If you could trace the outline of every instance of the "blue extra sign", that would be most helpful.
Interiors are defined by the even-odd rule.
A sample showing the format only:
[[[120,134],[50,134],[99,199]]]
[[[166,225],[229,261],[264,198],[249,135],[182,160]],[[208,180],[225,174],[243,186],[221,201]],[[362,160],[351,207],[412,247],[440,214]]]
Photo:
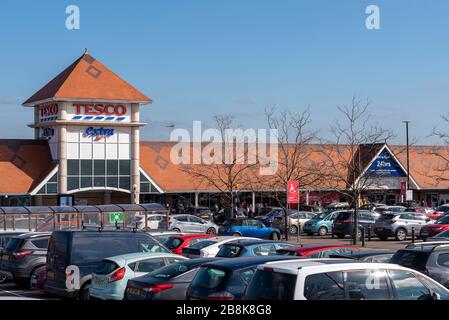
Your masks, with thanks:
[[[367,170],[367,174],[371,176],[378,177],[404,177],[407,175],[404,171],[388,151],[386,148],[380,154],[374,161]]]
[[[85,134],[90,137],[94,137],[97,141],[111,136],[114,135],[115,131],[115,129],[107,129],[102,127],[100,128],[89,127],[85,130]]]

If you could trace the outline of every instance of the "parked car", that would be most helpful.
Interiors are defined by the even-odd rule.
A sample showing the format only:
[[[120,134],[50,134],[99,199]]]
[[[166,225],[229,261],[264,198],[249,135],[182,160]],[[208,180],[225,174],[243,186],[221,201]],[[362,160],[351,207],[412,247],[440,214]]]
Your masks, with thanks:
[[[45,264],[48,244],[50,236],[50,233],[27,233],[15,236],[10,239],[2,253],[0,269],[4,272],[11,275],[13,282],[21,286],[29,286],[31,278],[36,269]]]
[[[449,213],[449,204],[444,204],[439,206],[435,209],[437,213],[439,213],[443,215],[445,215]]]
[[[127,286],[125,293],[125,300],[185,300],[187,289],[200,267],[204,264],[216,260],[213,258],[200,258],[196,259],[189,259],[173,263],[156,271],[146,274],[146,275],[129,280]]]
[[[318,206],[309,205],[305,204],[299,204],[299,208],[297,207],[296,207],[298,212],[299,211],[312,212],[316,214],[324,212],[323,208]]]
[[[326,210],[328,211],[333,210],[333,211],[338,210],[346,210],[350,208],[350,204],[347,202],[332,202],[326,206]]]
[[[333,225],[333,232],[337,237],[341,239],[348,235],[352,236],[354,232],[354,210],[344,211],[339,213],[334,220]],[[379,213],[365,210],[360,210],[358,214],[359,221],[358,226],[358,237],[360,238],[363,229],[373,228],[376,221],[379,219],[380,215]]]
[[[382,206],[377,208],[376,207],[375,211],[382,214],[387,213],[397,213],[404,212],[408,209],[404,206]]]
[[[234,220],[227,220],[219,229],[219,235],[222,236],[230,236],[228,235],[237,236],[254,237],[256,238],[278,240],[281,234],[280,230],[276,228],[266,227],[260,220],[254,219],[236,219]]]
[[[203,265],[196,274],[187,290],[186,297],[187,300],[240,300],[242,299],[247,286],[251,279],[256,269],[257,265],[273,261],[288,260],[294,259],[296,257],[274,256],[261,256],[257,257],[247,257],[243,258],[219,260],[215,262],[210,262]]]
[[[154,232],[148,232],[148,234],[149,234],[165,246],[168,241],[170,241],[171,236],[178,236],[184,234],[174,231],[160,231],[156,232],[152,231]]]
[[[291,243],[269,240],[234,240],[236,241],[229,242],[222,245],[216,255],[217,258],[233,258],[247,256],[255,256],[272,255],[276,254],[277,250],[287,248],[295,245]]]
[[[205,220],[212,220],[213,218],[213,214],[209,207],[189,207],[187,208],[186,208],[184,213],[187,214],[193,215],[201,218]]]
[[[449,230],[449,215],[447,215],[442,217],[433,223],[428,224],[423,226],[420,231],[420,237],[424,240],[428,238],[428,237],[432,237],[435,236],[444,231]]]
[[[408,211],[415,212],[416,212],[424,214],[428,217],[433,220],[437,220],[443,216],[444,216],[444,213],[440,212],[438,212],[434,209],[429,207],[416,207],[412,208]]]
[[[162,268],[173,263],[189,259],[176,254],[164,253],[152,253],[142,252],[140,253],[133,253],[115,256],[104,259],[92,274],[92,282],[89,291],[89,298],[94,298],[104,300],[123,300],[128,280],[138,277]]]
[[[351,254],[355,252],[360,250],[360,248],[347,245],[316,244],[306,244],[304,245],[295,245],[288,247],[282,248],[277,250],[275,254],[281,255],[298,256],[306,257],[311,258],[327,258],[331,255],[338,254]]]
[[[385,204],[379,203],[368,203],[363,205],[359,208],[362,210],[374,211],[378,208],[386,206]]]
[[[167,220],[167,216],[168,215],[164,214],[154,213],[156,214],[147,214],[146,219],[147,221],[145,225],[145,216],[143,215],[136,215],[135,218],[138,224],[138,229],[144,229],[146,228],[150,230],[163,230],[168,228]]]
[[[359,251],[355,251],[349,254],[342,253],[344,254],[333,254],[329,255],[329,258],[341,258],[350,259],[365,262],[388,263],[396,251],[394,250],[361,250]]]
[[[229,207],[220,210],[213,215],[213,222],[220,225],[224,223],[228,220],[231,219],[242,219],[247,217],[247,211],[242,208],[233,208],[233,214],[231,217],[231,208]]]
[[[218,230],[218,226],[211,222],[192,215],[182,214],[175,215],[171,215],[169,219],[169,227],[168,229],[173,231],[187,233],[200,233],[217,234]]]
[[[403,212],[401,213],[385,213],[378,219],[374,225],[374,231],[377,236],[382,240],[386,240],[390,237],[395,237],[397,241],[402,241],[412,234],[412,228],[414,228],[415,234],[418,237],[422,227],[427,224],[434,221],[424,215],[425,214],[410,212]]]
[[[216,237],[216,235],[210,234],[185,234],[183,235],[174,235],[170,236],[166,242],[164,242],[165,246],[169,249],[170,249],[172,253],[178,254],[182,254],[182,252],[183,248],[187,247],[201,241],[215,237]]]
[[[215,257],[219,250],[221,246],[229,242],[237,240],[261,240],[257,238],[247,237],[223,236],[217,237],[206,239],[189,246],[182,249],[182,255],[192,259],[192,258]]]
[[[355,262],[351,260],[327,259],[319,259],[313,260],[305,259],[294,261],[282,261],[258,266],[256,271],[250,282],[245,295],[246,300],[449,300],[449,291],[437,282],[423,274],[411,269],[394,264],[378,263]],[[375,282],[378,285],[367,285]]]
[[[333,232],[333,222],[336,217],[341,211],[327,211],[317,215],[308,221],[304,223],[303,232],[310,236],[317,234],[320,236],[324,236],[328,234]]]
[[[435,236],[434,237],[426,238],[425,241],[433,242],[434,241],[449,241],[449,230],[445,230],[447,231],[442,232]]]
[[[89,298],[89,289],[92,277],[92,273],[103,260],[108,257],[130,253],[144,252],[165,253],[171,253],[167,248],[154,238],[147,233],[143,232],[134,232],[121,230],[113,231],[95,231],[91,230],[75,231],[54,231],[51,236],[49,243],[46,262],[47,270],[47,279],[44,285],[44,290],[46,293],[69,298],[77,298],[84,300]],[[79,270],[79,289],[76,285],[67,287],[66,280],[66,271],[68,266],[76,266]]]
[[[391,263],[393,263],[422,272],[449,289],[449,242],[422,242],[424,243],[409,244],[406,248],[398,250],[391,259]]]
[[[315,216],[316,214],[311,212],[301,211],[294,211],[289,214],[289,230],[291,234],[297,234],[298,230],[302,231],[304,224]]]
[[[273,208],[267,213],[263,215],[259,215],[254,217],[255,219],[259,219],[264,225],[270,227],[273,222],[275,218],[281,218],[285,217],[285,213],[284,209],[276,207],[274,208]]]
[[[23,232],[16,232],[0,231],[0,267],[3,253],[8,242],[12,237],[17,236],[21,234],[23,234]],[[12,275],[10,272],[2,271],[0,268],[0,283],[3,283],[8,281],[12,279]]]

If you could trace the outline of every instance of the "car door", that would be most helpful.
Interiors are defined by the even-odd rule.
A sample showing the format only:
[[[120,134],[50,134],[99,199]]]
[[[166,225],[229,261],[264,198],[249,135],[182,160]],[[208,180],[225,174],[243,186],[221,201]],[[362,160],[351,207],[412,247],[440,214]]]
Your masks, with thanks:
[[[181,232],[194,232],[192,226],[192,225],[189,221],[188,216],[179,216],[175,218],[177,222],[176,225],[177,228],[181,230]]]
[[[194,216],[189,216],[188,219],[192,232],[201,233],[206,231],[207,226],[203,221],[202,219]]]

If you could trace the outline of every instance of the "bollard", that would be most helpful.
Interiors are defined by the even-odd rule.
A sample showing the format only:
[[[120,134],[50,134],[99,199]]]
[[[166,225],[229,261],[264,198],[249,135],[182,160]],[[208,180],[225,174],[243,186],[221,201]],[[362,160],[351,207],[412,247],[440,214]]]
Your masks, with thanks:
[[[412,227],[412,243],[415,243],[415,227]]]
[[[297,236],[297,241],[299,244],[300,239],[301,225],[298,221]]]
[[[371,241],[371,226],[368,226],[368,241]]]
[[[362,228],[361,233],[362,247],[365,247],[365,228]]]

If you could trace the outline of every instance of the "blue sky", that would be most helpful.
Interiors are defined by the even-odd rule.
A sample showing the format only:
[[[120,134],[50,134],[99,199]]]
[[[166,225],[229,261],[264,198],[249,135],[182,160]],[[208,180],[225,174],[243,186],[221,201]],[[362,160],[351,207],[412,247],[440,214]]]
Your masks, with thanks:
[[[192,120],[202,120],[205,127],[213,125],[213,114],[233,113],[244,127],[266,128],[264,108],[275,105],[280,109],[301,110],[310,105],[313,127],[327,137],[329,127],[339,116],[335,106],[349,104],[353,96],[370,99],[373,121],[396,132],[397,138],[391,142],[404,143],[403,119],[411,120],[411,136],[419,143],[437,143],[439,139],[428,137],[434,126],[447,127],[439,116],[449,111],[449,5],[446,0],[420,1],[306,0],[208,0],[172,1],[163,0],[95,1],[42,1],[2,0],[0,8],[0,107],[2,111],[0,130],[1,138],[32,138],[32,130],[25,126],[32,121],[32,110],[20,106],[22,102],[82,54],[86,46],[90,53],[154,100],[153,105],[145,106],[141,118],[150,124],[142,133],[142,139],[168,140],[169,136],[167,125],[173,123],[177,127],[191,128]],[[65,27],[65,7],[72,4],[78,5],[81,12],[81,29],[69,31]],[[365,8],[370,4],[379,5],[381,12],[381,30],[365,29]]]

